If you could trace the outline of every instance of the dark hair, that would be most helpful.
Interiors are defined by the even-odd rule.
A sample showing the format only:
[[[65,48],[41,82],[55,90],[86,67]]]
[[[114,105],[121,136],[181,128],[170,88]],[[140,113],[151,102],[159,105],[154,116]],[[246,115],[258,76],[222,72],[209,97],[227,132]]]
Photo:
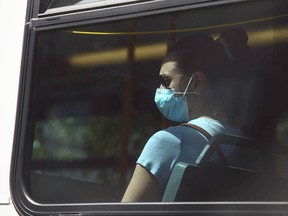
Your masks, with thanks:
[[[233,66],[245,65],[249,64],[252,58],[251,50],[247,44],[248,40],[247,34],[241,29],[230,29],[224,31],[217,40],[214,40],[212,36],[203,34],[190,34],[183,37],[176,41],[172,46],[168,48],[167,53],[163,61],[163,63],[171,61],[175,61],[180,71],[184,74],[193,73],[199,70],[203,71],[207,76],[211,80],[231,75],[231,71]]]
[[[237,122],[239,118],[243,119],[239,112],[240,103],[239,98],[244,96],[235,95],[241,93],[241,85],[238,80],[239,76],[243,76],[243,72],[247,70],[252,60],[252,54],[248,44],[247,46],[248,38],[246,32],[240,29],[230,29],[225,31],[215,40],[211,35],[199,34],[190,34],[183,37],[176,41],[172,46],[168,48],[167,53],[162,63],[165,63],[171,61],[175,61],[177,66],[181,73],[186,74],[190,74],[201,70],[206,76],[208,80],[210,91],[209,96],[203,101],[204,105],[203,110],[204,114],[210,114],[216,111],[219,120],[225,121],[234,126],[239,127]]]
[[[216,41],[220,42],[223,46],[226,53],[230,58],[230,61],[235,65],[240,66],[244,66],[251,65],[252,61],[252,53],[250,48],[247,43],[248,43],[248,36],[244,30],[240,29],[228,29],[230,30],[225,30],[221,35]]]

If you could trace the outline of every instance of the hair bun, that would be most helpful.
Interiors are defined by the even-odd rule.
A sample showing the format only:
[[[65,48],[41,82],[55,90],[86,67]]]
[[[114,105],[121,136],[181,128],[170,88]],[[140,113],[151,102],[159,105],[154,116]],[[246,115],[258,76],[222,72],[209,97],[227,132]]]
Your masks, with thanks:
[[[240,43],[248,45],[247,44],[248,40],[248,36],[246,32],[244,30],[240,29],[227,29],[229,30],[225,30],[221,35],[221,37],[225,39],[227,43],[232,42],[240,44]]]
[[[217,41],[218,41],[223,45],[226,52],[227,53],[231,54],[233,57],[233,63],[245,64],[249,64],[252,58],[252,53],[247,43],[248,43],[248,36],[246,32],[244,30],[240,29],[227,29],[222,33]],[[231,59],[231,58],[232,57],[228,58]]]

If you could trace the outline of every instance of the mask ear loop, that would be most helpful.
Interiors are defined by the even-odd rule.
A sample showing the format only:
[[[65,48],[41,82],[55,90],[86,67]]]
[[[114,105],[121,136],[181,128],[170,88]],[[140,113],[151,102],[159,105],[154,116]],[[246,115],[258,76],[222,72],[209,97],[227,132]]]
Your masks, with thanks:
[[[190,78],[188,83],[184,92],[174,92],[174,94],[183,94],[183,96],[181,97],[183,97],[187,94],[193,94],[197,95],[197,92],[196,91],[192,92],[187,92],[188,89],[191,82],[193,78],[194,74],[192,74],[191,78]]]
[[[185,90],[183,94],[183,96],[185,96],[189,87],[194,75],[195,74],[192,74],[190,79],[189,80],[189,81]],[[196,94],[197,95],[196,91],[192,92],[188,92],[191,94]]]

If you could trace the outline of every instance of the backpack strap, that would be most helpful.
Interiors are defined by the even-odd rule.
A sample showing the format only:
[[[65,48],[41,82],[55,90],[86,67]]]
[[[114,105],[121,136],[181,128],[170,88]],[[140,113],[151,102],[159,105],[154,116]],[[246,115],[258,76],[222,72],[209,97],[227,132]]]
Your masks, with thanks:
[[[190,127],[198,131],[202,134],[209,140],[212,138],[211,134],[209,133],[204,129],[199,126],[195,125],[196,124],[187,123],[183,123],[179,125],[184,126]]]
[[[209,140],[211,140],[212,136],[210,133],[209,133],[204,129],[194,124],[188,123],[183,123],[179,125],[182,126],[190,127],[198,131],[202,134]],[[226,165],[227,164],[229,163],[227,161],[224,154],[220,148],[216,148],[216,150],[215,150],[217,153],[222,163]]]

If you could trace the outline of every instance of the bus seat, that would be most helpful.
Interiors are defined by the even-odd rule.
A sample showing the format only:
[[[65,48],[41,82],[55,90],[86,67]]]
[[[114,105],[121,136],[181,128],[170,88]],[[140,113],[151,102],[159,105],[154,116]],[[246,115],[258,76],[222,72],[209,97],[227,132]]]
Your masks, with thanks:
[[[219,134],[211,138],[210,142],[205,147],[194,164],[189,164],[182,162],[178,162],[173,169],[169,180],[162,200],[163,202],[182,201],[246,201],[249,199],[250,201],[257,200],[264,197],[259,192],[259,187],[258,183],[261,178],[259,174],[260,171],[256,169],[250,169],[232,164],[230,164],[220,147],[223,144],[228,144],[236,147],[240,147],[244,150],[252,150],[258,153],[256,144],[253,139],[244,137],[226,134]],[[211,159],[216,152],[218,156],[223,163],[215,163],[211,162]]]

